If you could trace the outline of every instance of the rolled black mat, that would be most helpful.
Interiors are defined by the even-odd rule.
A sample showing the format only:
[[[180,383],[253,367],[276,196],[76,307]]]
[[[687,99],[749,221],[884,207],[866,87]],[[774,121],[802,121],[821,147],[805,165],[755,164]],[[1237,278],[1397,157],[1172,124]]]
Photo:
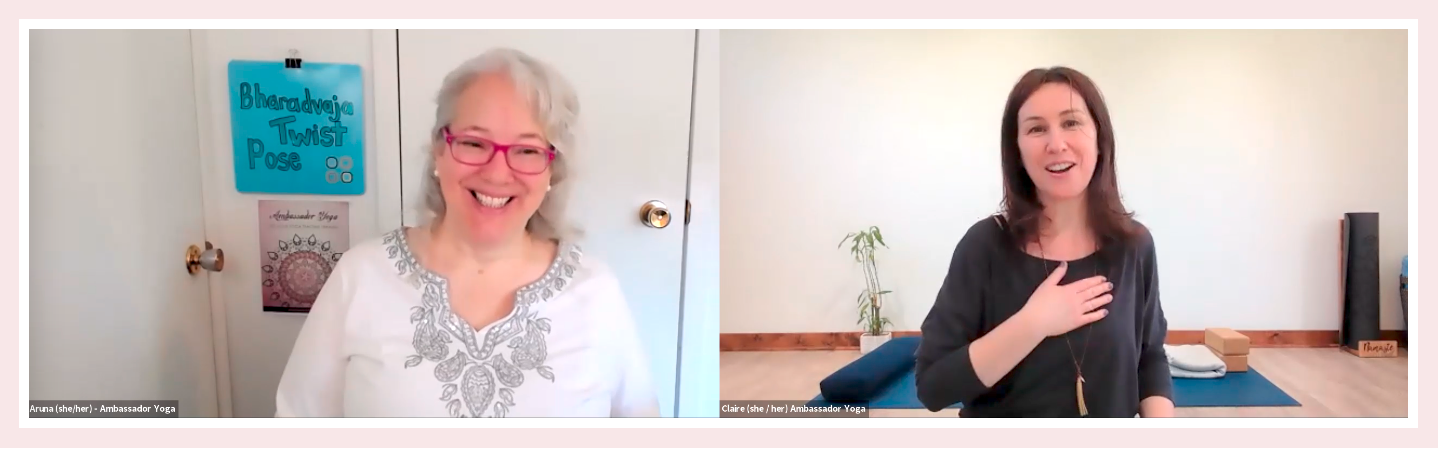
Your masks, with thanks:
[[[1361,341],[1380,339],[1380,300],[1379,251],[1379,217],[1377,213],[1346,213],[1344,218],[1342,256],[1344,282],[1343,303],[1341,322],[1341,343],[1347,348],[1359,348]]]

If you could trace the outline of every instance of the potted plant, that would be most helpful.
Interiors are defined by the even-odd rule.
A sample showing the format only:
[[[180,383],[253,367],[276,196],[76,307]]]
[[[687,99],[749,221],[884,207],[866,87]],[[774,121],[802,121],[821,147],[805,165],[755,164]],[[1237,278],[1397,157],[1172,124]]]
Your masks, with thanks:
[[[864,326],[864,332],[860,337],[860,354],[866,354],[891,339],[891,333],[885,329],[892,323],[881,315],[884,295],[892,292],[881,289],[874,256],[876,245],[886,247],[880,229],[874,225],[858,232],[851,232],[841,241],[838,247],[851,242],[851,254],[861,266],[865,276],[866,286],[857,297],[859,319],[857,323]]]

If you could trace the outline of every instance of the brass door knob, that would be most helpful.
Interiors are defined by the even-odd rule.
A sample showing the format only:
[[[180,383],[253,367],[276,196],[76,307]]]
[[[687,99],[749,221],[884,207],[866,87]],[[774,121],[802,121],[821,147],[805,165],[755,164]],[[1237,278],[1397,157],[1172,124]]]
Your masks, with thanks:
[[[225,261],[223,250],[214,247],[210,242],[206,242],[203,250],[199,247],[195,245],[190,245],[187,250],[185,260],[186,269],[190,274],[194,274],[203,269],[214,272],[219,272],[223,270]]]
[[[646,202],[641,208],[640,213],[642,223],[646,226],[657,229],[666,227],[671,222],[671,215],[664,203],[657,200]]]

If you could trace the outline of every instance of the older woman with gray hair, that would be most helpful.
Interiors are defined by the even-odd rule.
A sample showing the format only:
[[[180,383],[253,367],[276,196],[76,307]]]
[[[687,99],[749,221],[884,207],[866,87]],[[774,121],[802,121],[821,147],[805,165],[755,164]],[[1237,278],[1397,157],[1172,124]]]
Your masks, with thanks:
[[[560,213],[579,110],[576,92],[554,69],[518,51],[498,48],[467,61],[446,77],[437,99],[436,121],[430,141],[424,205],[428,216],[425,226],[400,228],[350,249],[332,270],[296,341],[277,392],[277,416],[338,417],[563,417],[658,416],[658,404],[641,342],[616,277],[600,262],[586,258]]]

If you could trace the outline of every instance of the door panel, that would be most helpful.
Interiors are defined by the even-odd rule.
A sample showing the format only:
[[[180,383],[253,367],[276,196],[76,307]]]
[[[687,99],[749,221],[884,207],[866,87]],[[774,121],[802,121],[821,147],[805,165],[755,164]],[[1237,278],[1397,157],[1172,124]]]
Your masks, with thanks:
[[[719,149],[720,137],[719,117],[720,107],[719,30],[701,30],[697,33],[695,89],[693,113],[688,196],[694,212],[686,230],[682,338],[677,417],[719,417],[719,401],[719,256],[720,252]]]
[[[205,244],[201,181],[189,30],[37,30],[30,33],[30,203],[29,394],[31,399],[82,400],[178,400],[182,417],[218,417],[217,396],[208,273],[188,274],[183,263],[187,246]]]
[[[377,226],[376,178],[391,174],[372,168],[365,178],[366,186],[364,195],[293,195],[241,194],[235,187],[227,66],[234,59],[280,61],[295,50],[303,61],[357,64],[363,69],[365,121],[365,167],[377,167],[374,146],[375,134],[371,31],[365,30],[196,30],[195,53],[200,60],[194,73],[201,92],[199,102],[202,110],[204,149],[210,162],[205,176],[210,189],[205,201],[214,203],[216,244],[225,248],[230,259],[222,277],[226,311],[234,417],[274,417],[276,389],[306,315],[262,311],[261,272],[258,226],[258,201],[264,199],[349,202],[351,244],[378,237],[383,231]]]
[[[417,225],[429,130],[433,125],[436,94],[445,75],[466,60],[494,47],[513,47],[549,63],[573,83],[580,97],[580,122],[577,147],[572,154],[573,192],[566,206],[567,217],[584,230],[586,253],[606,262],[617,273],[646,345],[663,416],[673,416],[679,345],[681,272],[695,40],[694,30],[459,30],[402,30],[398,32],[403,205],[406,225]],[[652,200],[663,201],[675,215],[671,224],[661,230],[642,226],[639,217],[640,206]]]

